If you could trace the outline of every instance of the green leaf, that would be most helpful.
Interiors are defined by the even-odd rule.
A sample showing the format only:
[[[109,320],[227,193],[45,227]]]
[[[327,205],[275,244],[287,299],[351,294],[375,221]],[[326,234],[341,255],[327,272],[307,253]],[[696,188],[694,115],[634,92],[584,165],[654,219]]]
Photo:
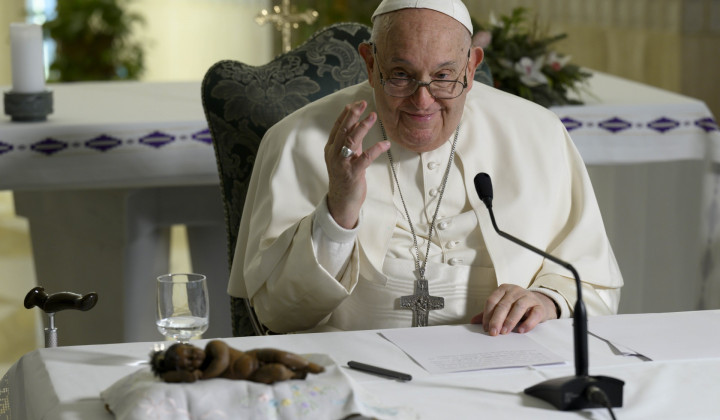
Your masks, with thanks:
[[[580,86],[584,84],[591,74],[570,63],[560,68],[553,68],[552,63],[545,63],[542,71],[548,78],[548,84],[532,87],[523,84],[518,73],[511,67],[506,67],[500,63],[501,58],[514,64],[523,57],[528,57],[535,60],[548,56],[553,51],[550,46],[567,37],[565,33],[548,36],[544,35],[537,29],[538,26],[536,20],[532,25],[527,21],[528,9],[519,7],[512,10],[510,14],[498,18],[502,25],[496,26],[481,23],[474,26],[492,33],[492,43],[485,48],[485,58],[492,73],[495,86],[500,89],[530,100],[547,107],[560,104],[580,103],[576,100],[567,99],[568,92],[578,92]],[[563,55],[555,53],[559,58]]]

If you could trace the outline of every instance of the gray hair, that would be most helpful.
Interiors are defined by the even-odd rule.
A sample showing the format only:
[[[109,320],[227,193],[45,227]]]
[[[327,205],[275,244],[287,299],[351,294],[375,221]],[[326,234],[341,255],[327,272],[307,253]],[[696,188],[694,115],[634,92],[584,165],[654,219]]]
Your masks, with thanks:
[[[392,13],[388,13],[377,16],[373,21],[373,25],[369,42],[376,43],[379,37],[387,33],[389,29],[392,24]]]

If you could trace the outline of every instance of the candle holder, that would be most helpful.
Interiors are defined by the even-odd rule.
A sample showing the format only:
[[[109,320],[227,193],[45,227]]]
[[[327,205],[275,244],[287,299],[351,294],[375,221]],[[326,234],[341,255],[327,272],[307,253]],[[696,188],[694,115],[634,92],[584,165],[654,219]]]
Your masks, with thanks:
[[[47,116],[53,112],[53,95],[52,91],[47,89],[43,91],[31,93],[21,93],[10,91],[4,92],[4,106],[5,114],[9,115],[12,121],[19,122],[38,122],[47,120]]]

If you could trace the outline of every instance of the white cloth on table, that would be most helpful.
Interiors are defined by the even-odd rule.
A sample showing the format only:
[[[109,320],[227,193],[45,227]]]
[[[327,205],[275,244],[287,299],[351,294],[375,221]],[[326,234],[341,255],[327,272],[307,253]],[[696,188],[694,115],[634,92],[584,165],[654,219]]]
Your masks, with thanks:
[[[315,375],[310,373],[305,380],[288,380],[269,385],[248,381],[217,378],[189,383],[166,383],[155,377],[149,368],[144,368],[124,377],[101,393],[102,399],[118,420],[142,420],[146,419],[163,420],[203,419],[207,420],[222,419],[342,419],[352,415],[360,415],[381,419],[408,419],[416,417],[409,408],[374,405],[370,397],[355,384],[328,355],[312,354],[305,357],[325,367],[325,372]]]

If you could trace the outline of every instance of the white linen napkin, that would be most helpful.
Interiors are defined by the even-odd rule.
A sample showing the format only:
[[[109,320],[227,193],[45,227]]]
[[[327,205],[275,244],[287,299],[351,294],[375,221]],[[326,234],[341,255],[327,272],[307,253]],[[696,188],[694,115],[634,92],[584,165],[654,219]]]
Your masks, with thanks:
[[[371,402],[372,398],[363,391],[358,392],[357,386],[328,355],[312,354],[304,357],[325,367],[325,372],[318,374],[310,374],[303,380],[290,380],[268,385],[248,381],[217,378],[189,383],[166,383],[154,376],[149,367],[141,369],[119,380],[100,394],[108,409],[119,420],[155,419],[159,420],[198,419],[208,420],[221,419],[343,419],[354,414],[379,419],[406,419],[417,418],[408,408],[381,406]]]

